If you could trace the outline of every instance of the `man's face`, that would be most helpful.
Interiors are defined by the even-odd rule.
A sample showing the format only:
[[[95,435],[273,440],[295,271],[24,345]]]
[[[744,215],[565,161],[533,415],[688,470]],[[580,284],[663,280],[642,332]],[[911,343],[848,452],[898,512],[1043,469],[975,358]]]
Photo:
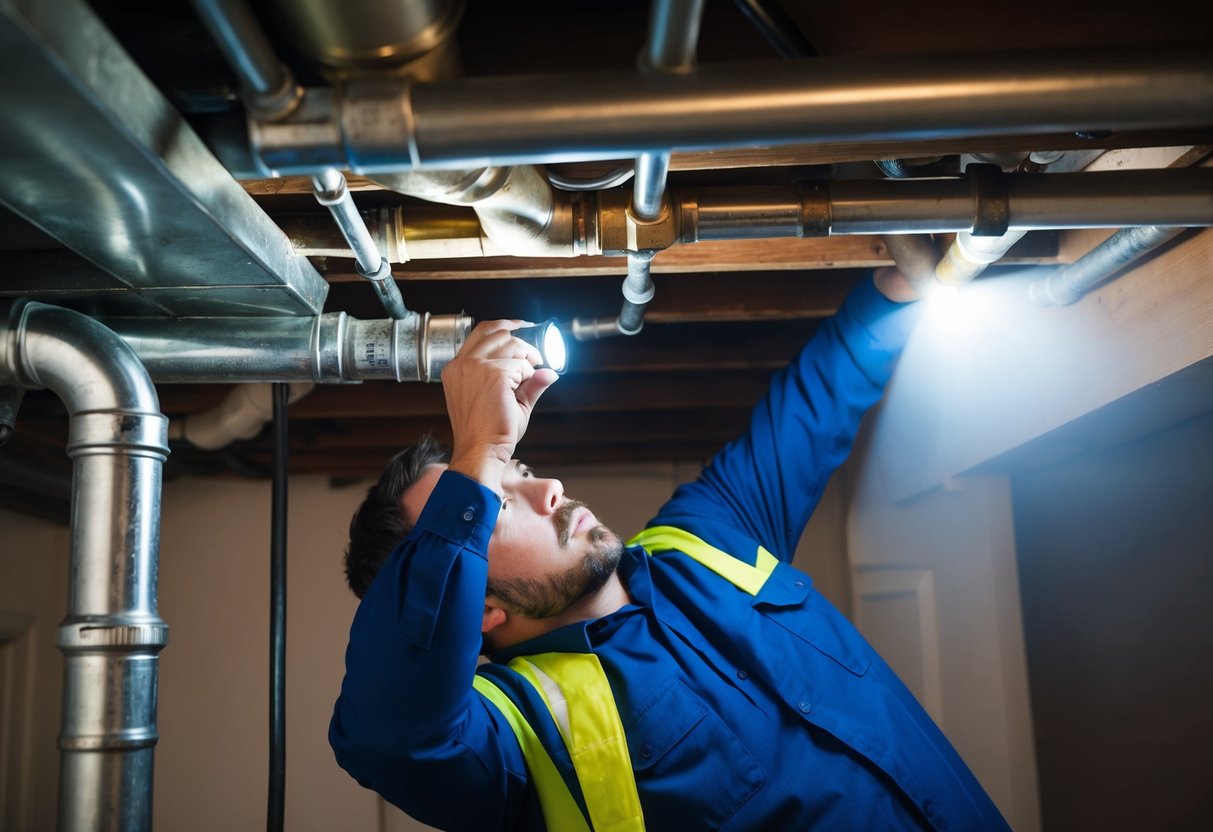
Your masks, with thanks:
[[[560,614],[577,601],[602,589],[617,567],[624,548],[618,536],[602,525],[593,513],[581,503],[566,497],[560,480],[535,477],[529,468],[515,459],[508,466],[502,481],[502,507],[489,544],[489,595],[495,596],[513,611],[530,618],[547,618]],[[432,465],[404,494],[402,503],[408,517],[417,518],[446,465]]]

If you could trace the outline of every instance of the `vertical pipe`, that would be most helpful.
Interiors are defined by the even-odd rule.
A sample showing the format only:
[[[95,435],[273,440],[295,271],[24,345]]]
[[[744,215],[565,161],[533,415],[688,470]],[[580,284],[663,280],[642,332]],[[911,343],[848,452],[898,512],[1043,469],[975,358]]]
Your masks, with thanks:
[[[390,263],[379,251],[377,244],[352,200],[344,175],[335,169],[329,168],[313,177],[314,195],[318,202],[328,208],[354,256],[358,273],[370,282],[389,316],[398,320],[404,320],[411,314],[405,305],[391,272]]]
[[[270,625],[269,718],[270,728],[269,783],[267,817],[267,832],[281,832],[284,827],[286,746],[285,713],[286,678],[287,553],[288,437],[287,409],[289,402],[289,384],[277,383],[273,385],[273,428],[270,587]]]
[[[73,463],[70,582],[67,614],[58,631],[58,645],[65,658],[58,824],[61,830],[146,830],[151,828],[153,751],[158,738],[155,715],[159,652],[167,642],[167,626],[157,613],[157,578],[162,467],[167,454],[167,420],[160,412],[154,387],[132,350],[116,335],[91,318],[72,311],[38,303],[22,302],[12,305],[7,328],[0,330],[0,382],[49,389],[62,400],[71,416],[67,452]]]
[[[641,70],[667,72],[685,71],[694,65],[704,0],[653,0],[650,7],[648,38],[640,57]],[[664,196],[671,155],[668,151],[642,152],[636,159],[632,206],[632,214],[638,222],[652,222],[659,217]],[[627,335],[638,334],[642,328],[645,308],[655,292],[650,274],[653,252],[628,252],[628,274],[622,288],[624,300],[616,325],[617,332]],[[611,331],[596,327],[594,331],[600,334]],[[574,333],[579,332],[575,322]]]

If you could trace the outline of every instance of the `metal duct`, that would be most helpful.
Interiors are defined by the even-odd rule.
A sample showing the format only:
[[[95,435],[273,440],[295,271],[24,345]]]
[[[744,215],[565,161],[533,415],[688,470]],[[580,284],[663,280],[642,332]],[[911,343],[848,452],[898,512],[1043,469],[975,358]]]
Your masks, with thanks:
[[[371,379],[402,381],[438,381],[442,368],[455,356],[473,322],[468,316],[416,314],[405,319],[359,320],[337,311],[312,318],[228,319],[112,319],[105,322],[132,348],[156,382],[284,382],[345,383]]]
[[[1099,129],[1116,130],[1188,127],[1213,123],[1213,55],[1202,49],[1171,46],[1164,50],[1125,50],[1087,54],[1080,51],[970,55],[892,56],[876,61],[869,56],[837,56],[700,66],[686,74],[614,72],[467,79],[411,85],[403,81],[352,81],[338,90],[316,87],[305,92],[305,105],[287,121],[249,125],[254,155],[266,171],[309,174],[324,166],[375,174],[425,167],[466,168],[486,165],[623,158],[658,148],[702,150],[801,143],[914,140],[926,135],[957,137],[1040,134]]]
[[[67,615],[59,629],[58,644],[65,657],[59,810],[60,830],[145,830],[151,828],[153,752],[157,740],[156,701],[159,651],[167,644],[168,628],[157,612],[157,577],[162,466],[167,454],[167,419],[160,413],[156,390],[131,349],[103,325],[79,313],[30,301],[19,301],[9,306],[0,335],[0,383],[51,390],[63,401],[71,417],[67,453],[73,460],[70,587]]]
[[[0,120],[0,202],[106,271],[95,276],[105,284],[73,285],[59,295],[66,300],[123,295],[132,314],[312,315],[321,310],[329,286],[216,159],[81,0],[0,1],[0,97],[11,116]]]
[[[487,237],[504,253],[517,256],[571,257],[590,252],[580,245],[587,217],[594,212],[586,210],[589,202],[583,195],[556,191],[536,166],[525,165],[509,167],[483,167],[470,170],[436,171],[421,171],[376,175],[373,180],[389,189],[430,201],[473,208]]]
[[[464,4],[461,0],[274,0],[262,0],[272,13],[268,17],[284,36],[304,54],[338,76],[405,69],[413,76],[432,78],[450,77],[458,61],[453,34],[462,16]]]

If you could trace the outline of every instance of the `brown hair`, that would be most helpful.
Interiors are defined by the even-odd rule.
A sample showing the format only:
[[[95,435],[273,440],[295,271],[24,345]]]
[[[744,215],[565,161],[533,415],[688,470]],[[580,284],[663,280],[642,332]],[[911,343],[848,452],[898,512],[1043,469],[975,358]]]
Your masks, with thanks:
[[[403,538],[411,531],[416,519],[407,517],[401,503],[404,492],[418,480],[428,465],[450,462],[451,451],[427,433],[414,445],[397,454],[388,464],[377,483],[369,488],[366,497],[353,516],[349,531],[349,543],[344,560],[346,580],[355,595],[362,599],[387,558]]]

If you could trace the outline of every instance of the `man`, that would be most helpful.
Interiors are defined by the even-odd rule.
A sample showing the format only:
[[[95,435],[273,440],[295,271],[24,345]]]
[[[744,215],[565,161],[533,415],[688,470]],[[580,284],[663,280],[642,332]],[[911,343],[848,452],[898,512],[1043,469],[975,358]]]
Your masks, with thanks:
[[[682,486],[628,547],[555,480],[541,478],[512,456],[540,394],[556,380],[532,347],[509,335],[519,322],[481,323],[442,374],[454,440],[450,456],[428,441],[396,458],[354,518],[346,567],[351,586],[363,599],[351,628],[345,679],[329,731],[338,762],[358,780],[420,820],[443,829],[657,830],[1004,829],[1006,824],[957,754],[893,673],[846,620],[787,562],[832,470],[845,458],[863,414],[879,399],[914,316],[910,286],[896,270],[881,270],[860,285],[788,368],[776,375],[746,434],[722,449],[695,482]],[[477,668],[482,648],[493,662]]]

